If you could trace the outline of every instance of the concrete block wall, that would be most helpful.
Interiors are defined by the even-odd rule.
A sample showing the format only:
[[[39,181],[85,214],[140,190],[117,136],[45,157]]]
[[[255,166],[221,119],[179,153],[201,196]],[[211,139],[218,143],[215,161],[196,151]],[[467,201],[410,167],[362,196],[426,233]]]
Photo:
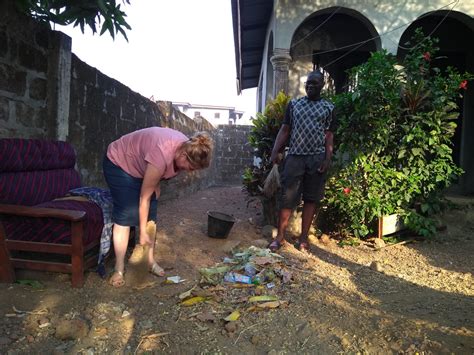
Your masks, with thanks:
[[[216,177],[218,182],[225,184],[239,184],[242,180],[242,175],[246,167],[253,164],[254,156],[253,149],[248,143],[248,136],[252,126],[247,126],[233,125],[229,126],[223,125],[219,125],[215,134],[217,147],[215,155],[215,163],[218,168],[216,171],[217,175]]]
[[[27,137],[53,137],[53,125],[47,109],[48,84],[50,43],[54,38],[53,33],[45,27],[28,20],[14,11],[13,2],[0,1],[0,12],[1,16],[0,25],[0,137],[18,137],[18,132]]]

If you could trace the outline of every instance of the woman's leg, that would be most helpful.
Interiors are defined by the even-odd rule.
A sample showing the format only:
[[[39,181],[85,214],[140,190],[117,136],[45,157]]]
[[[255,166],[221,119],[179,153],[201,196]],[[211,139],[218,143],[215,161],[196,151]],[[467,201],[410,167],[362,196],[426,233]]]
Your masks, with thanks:
[[[153,264],[156,263],[154,256],[155,244],[155,237],[154,234],[152,238],[150,235],[151,243],[151,244],[149,248],[148,255],[148,261],[149,267],[152,267]]]
[[[124,272],[125,264],[125,256],[128,244],[129,237],[130,233],[130,226],[122,226],[115,223],[113,227],[113,237],[115,256],[115,271]]]
[[[157,227],[156,223],[157,219],[157,208],[158,202],[154,194],[151,199],[150,204],[150,208],[148,217],[147,232],[149,236],[150,242],[148,253],[148,264],[150,268],[156,263],[154,256],[156,237],[156,231]],[[141,245],[144,241],[140,241]]]

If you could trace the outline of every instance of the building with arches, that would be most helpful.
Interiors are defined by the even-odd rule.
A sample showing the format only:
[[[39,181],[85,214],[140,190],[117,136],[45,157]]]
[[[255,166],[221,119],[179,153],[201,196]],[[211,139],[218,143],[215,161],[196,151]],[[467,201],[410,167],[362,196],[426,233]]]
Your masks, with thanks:
[[[306,74],[315,67],[321,67],[330,78],[335,92],[342,92],[347,82],[346,70],[365,62],[372,52],[384,49],[402,59],[406,52],[406,42],[413,34],[416,28],[421,27],[424,33],[439,39],[439,60],[436,64],[440,68],[451,66],[461,71],[474,72],[474,1],[411,0],[402,2],[383,0],[232,0],[232,6],[236,59],[237,91],[257,87],[257,111],[262,111],[267,101],[275,97],[278,92],[283,91],[293,97],[304,95],[304,82]],[[457,186],[460,193],[474,193],[474,140],[469,137],[474,137],[474,89],[471,84],[459,103],[461,113],[454,139],[453,159],[465,172]]]

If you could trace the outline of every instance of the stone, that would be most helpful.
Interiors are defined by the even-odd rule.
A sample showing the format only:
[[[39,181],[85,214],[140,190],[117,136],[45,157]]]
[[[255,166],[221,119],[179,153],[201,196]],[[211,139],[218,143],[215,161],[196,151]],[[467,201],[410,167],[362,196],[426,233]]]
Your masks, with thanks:
[[[238,328],[238,326],[236,322],[230,322],[226,324],[225,323],[225,328],[228,333],[234,333]]]
[[[265,225],[262,230],[262,236],[268,239],[272,239],[276,237],[277,235],[277,228],[272,225]]]
[[[261,248],[267,248],[267,247],[269,243],[266,239],[257,239],[253,241],[252,240],[251,244],[256,247]]]
[[[298,336],[302,338],[306,338],[310,337],[314,333],[309,322],[305,322],[303,323],[298,325],[297,328],[297,332]]]
[[[42,317],[38,320],[38,324],[41,325],[49,323],[51,321],[46,317]]]
[[[2,346],[9,345],[12,341],[13,340],[9,338],[4,336],[0,336],[0,346]]]
[[[258,334],[251,336],[250,342],[254,345],[259,346],[257,345],[262,345],[266,344],[267,339],[264,335]]]
[[[60,340],[71,340],[82,339],[86,337],[89,331],[89,326],[84,320],[80,319],[76,319],[68,320],[64,319],[60,320],[56,327],[55,337]]]
[[[383,239],[379,238],[375,238],[374,241],[374,247],[375,249],[379,249],[385,247],[386,244],[385,243]]]
[[[331,242],[331,238],[326,234],[322,234],[320,238],[320,242],[327,245],[328,244]]]
[[[381,263],[378,261],[374,261],[370,264],[370,268],[373,270],[378,271],[376,272],[381,272],[383,271],[383,267]]]
[[[222,252],[227,253],[231,253],[235,248],[241,244],[241,241],[239,240],[228,240],[230,241],[226,241],[222,248],[221,247]]]

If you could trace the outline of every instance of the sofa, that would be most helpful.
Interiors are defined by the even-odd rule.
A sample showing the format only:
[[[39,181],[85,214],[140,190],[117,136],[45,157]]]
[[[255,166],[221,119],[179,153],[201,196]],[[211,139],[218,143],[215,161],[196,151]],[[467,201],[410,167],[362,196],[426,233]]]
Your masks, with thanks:
[[[76,156],[74,148],[68,142],[34,139],[7,138],[0,140],[0,282],[15,282],[15,269],[27,269],[71,273],[72,287],[82,287],[84,283],[84,272],[97,263],[101,238],[104,222],[101,206],[81,196],[67,196],[70,190],[81,187],[80,174],[75,170]]]

